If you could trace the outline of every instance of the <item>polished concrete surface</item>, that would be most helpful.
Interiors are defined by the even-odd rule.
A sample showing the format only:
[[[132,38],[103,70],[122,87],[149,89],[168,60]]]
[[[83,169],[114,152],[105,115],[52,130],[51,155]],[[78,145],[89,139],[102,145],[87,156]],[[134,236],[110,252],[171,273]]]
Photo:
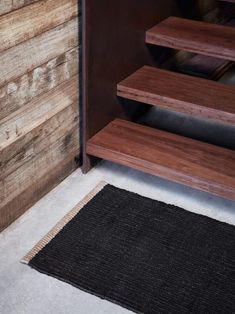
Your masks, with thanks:
[[[136,192],[142,195],[168,203],[174,204],[193,212],[202,214],[235,225],[235,203],[164,180],[123,167],[106,162],[102,162],[86,175],[81,174],[80,169],[75,172],[36,204],[12,225],[0,234],[0,314],[7,314],[82,314],[126,314],[130,312],[118,306],[81,291],[67,284],[38,272],[25,265],[20,263],[21,258],[69,211],[94,187],[102,180],[122,188]]]

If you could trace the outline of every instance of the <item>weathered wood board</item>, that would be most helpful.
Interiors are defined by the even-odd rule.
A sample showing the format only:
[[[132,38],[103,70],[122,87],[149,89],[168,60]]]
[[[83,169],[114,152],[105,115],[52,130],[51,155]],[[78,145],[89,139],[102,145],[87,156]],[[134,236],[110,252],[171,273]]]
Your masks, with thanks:
[[[0,53],[1,67],[0,86],[4,85],[9,82],[17,78],[54,58],[55,58],[78,45],[78,21],[76,17],[70,21],[38,36]]]
[[[78,73],[78,57],[79,51],[78,46],[72,49],[59,56],[23,75],[19,78],[8,83],[0,88],[0,124],[2,119],[8,116],[15,111],[19,109],[35,97],[47,92]]]
[[[57,139],[52,143],[48,142],[45,149],[40,152],[38,152],[34,158],[32,158],[1,180],[0,185],[1,205],[2,207],[20,194],[27,188],[33,184],[37,181],[37,177],[41,177],[41,176],[49,171],[70,154],[76,148],[76,144],[79,139],[78,126],[74,126],[74,123],[71,123],[71,126],[65,130],[64,134],[60,138],[61,133],[58,129]],[[0,211],[1,214],[1,208]]]
[[[43,123],[51,117],[59,112],[76,101],[78,97],[78,83],[76,77],[74,79],[68,80],[47,93],[40,96],[34,99],[25,106],[15,112],[1,121],[0,128],[0,151],[2,150],[12,143],[32,130],[39,125]]]
[[[53,132],[59,130],[62,132],[61,137],[71,123],[71,118],[77,125],[79,111],[78,110],[78,100],[77,75],[72,78],[51,91],[35,99],[25,106],[21,113],[16,112],[11,118],[4,121],[0,127],[2,137],[0,143],[0,180],[6,178],[6,176],[28,160],[40,150],[41,140],[46,139],[43,145],[47,144],[49,146],[56,138],[58,134],[55,137]],[[5,134],[9,134],[9,138],[4,141]]]
[[[77,0],[57,0],[56,6],[54,0],[43,0],[27,6],[19,10],[14,11],[1,17],[0,22],[0,52],[4,50],[8,49],[24,41],[28,40],[67,21],[78,15],[78,11]],[[9,24],[11,26],[9,29]]]
[[[78,138],[74,140],[74,148],[70,147],[71,148],[59,156],[61,158],[57,158],[57,162],[53,161],[52,149],[55,149],[55,147],[51,147],[48,154],[48,148],[45,152],[45,156],[41,153],[41,159],[35,159],[34,162],[29,165],[31,168],[36,170],[32,173],[31,172],[32,179],[29,186],[8,203],[0,208],[0,231],[7,227],[11,223],[21,215],[31,206],[60,182],[72,172],[76,169],[78,165],[75,158],[79,153],[79,151],[76,147],[75,149]],[[45,167],[46,170],[43,174],[38,171],[41,167]],[[63,147],[57,143],[59,148],[55,151],[59,154],[61,151],[60,147]],[[50,163],[50,168],[48,168],[48,163]],[[25,184],[24,180],[21,184]]]
[[[78,3],[74,0],[43,0],[39,1],[31,0],[1,0],[0,5],[0,70],[1,74],[0,79],[0,231],[5,228],[57,184],[79,166],[80,154],[79,113],[79,94],[78,73],[79,69],[78,24]]]
[[[2,15],[12,11],[18,9],[22,7],[36,2],[40,0],[1,0],[0,3],[0,15]]]
[[[33,131],[26,134],[26,135],[10,145],[0,152],[0,157],[1,161],[0,168],[0,174],[2,180],[10,174],[36,156],[44,149],[58,138],[62,137],[71,126],[72,125],[75,127],[78,123],[79,119],[79,115],[77,109],[77,102],[65,108],[49,119],[44,123],[33,129]]]

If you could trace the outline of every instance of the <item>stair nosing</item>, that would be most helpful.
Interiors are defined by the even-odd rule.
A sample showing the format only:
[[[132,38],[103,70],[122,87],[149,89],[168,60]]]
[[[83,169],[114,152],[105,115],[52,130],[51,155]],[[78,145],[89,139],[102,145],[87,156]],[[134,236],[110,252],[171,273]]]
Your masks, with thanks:
[[[174,111],[188,114],[204,119],[211,120],[232,125],[235,125],[235,107],[233,111],[228,109],[233,109],[231,105],[230,108],[224,108],[222,104],[220,110],[219,104],[220,104],[218,96],[219,94],[219,88],[223,89],[223,93],[227,92],[234,93],[234,100],[235,98],[235,87],[212,81],[206,79],[193,77],[188,75],[168,71],[147,66],[144,66],[122,81],[117,86],[117,95],[120,97],[168,109]],[[217,90],[216,101],[214,102],[212,97],[208,92],[207,97],[207,101],[205,101],[206,94],[196,99],[193,95],[187,96],[179,94],[179,92],[173,95],[168,92],[172,90],[168,85],[167,89],[156,92],[147,85],[148,74],[152,82],[156,85],[158,80],[161,80],[161,75],[168,78],[175,79],[177,78],[178,80],[173,87],[178,86],[178,91],[184,80],[187,80],[187,85],[194,87],[194,92],[202,86],[203,88],[206,83],[209,87]],[[221,104],[225,103],[224,100],[224,96],[221,90]],[[143,76],[143,84],[141,87],[140,77]],[[226,101],[229,105],[231,101]],[[179,83],[180,78],[182,82]],[[192,84],[198,84],[196,86]]]
[[[235,201],[235,180],[232,174],[232,169],[228,169],[227,163],[229,165],[235,161],[235,152],[231,150],[204,143],[167,132],[154,129],[123,120],[116,119],[90,139],[87,144],[87,154],[115,162],[156,175],[162,178],[190,186],[197,189],[230,199]],[[169,164],[169,152],[171,140],[176,140],[176,145],[183,147],[187,143],[190,145],[196,144],[195,149],[200,149],[198,154],[192,158],[187,151],[179,157],[173,155]],[[164,152],[164,143],[160,150],[156,147],[152,148],[147,146],[154,140],[163,135],[168,144],[167,153]],[[135,141],[134,134],[140,130],[140,139],[138,139],[136,148],[138,153],[130,147]],[[206,169],[208,162],[217,162],[226,169],[223,170],[214,165]],[[150,139],[150,143],[146,143],[144,139],[149,138],[150,134],[154,134],[154,138]],[[153,151],[161,153],[160,157],[152,155]],[[181,161],[184,160],[184,168],[182,169]],[[213,155],[212,161],[206,160]],[[174,158],[178,159],[174,165]],[[107,142],[109,139],[113,141],[111,143]],[[127,147],[122,145],[125,141]],[[125,131],[120,133],[121,128]],[[127,139],[131,137],[131,142]],[[173,148],[173,152],[176,150]],[[188,155],[189,159],[186,158]]]
[[[201,39],[193,40],[194,36],[193,35],[188,39],[189,36],[182,36],[182,29],[178,32],[181,36],[177,35],[176,28],[174,30],[172,27],[172,36],[168,34],[164,31],[169,30],[169,20],[173,25],[175,20],[178,23],[185,24],[184,31],[185,33],[185,29],[189,29],[188,25],[194,26],[195,28],[198,27],[198,31],[191,34],[199,34],[199,29],[201,32],[203,27],[205,28],[204,33],[210,29],[217,28],[217,30],[228,30],[235,34],[234,28],[227,26],[223,26],[206,22],[199,21],[195,21],[171,16],[173,17],[169,17],[153,27],[146,32],[146,43],[170,48],[179,50],[183,50],[214,57],[232,61],[235,61],[235,42],[234,43],[234,47],[230,47],[226,41],[222,44],[223,37],[221,35],[221,47],[219,42],[216,44],[208,44],[210,40],[202,40],[203,36],[201,36]],[[234,41],[235,35],[233,38],[232,35],[230,39]],[[189,31],[187,35],[191,32]]]

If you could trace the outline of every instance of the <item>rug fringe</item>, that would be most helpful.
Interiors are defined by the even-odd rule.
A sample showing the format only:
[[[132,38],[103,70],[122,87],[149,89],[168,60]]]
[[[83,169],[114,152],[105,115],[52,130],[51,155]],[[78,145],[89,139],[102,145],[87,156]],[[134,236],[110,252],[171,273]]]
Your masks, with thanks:
[[[69,221],[73,219],[80,210],[97,194],[107,185],[107,182],[102,181],[88,194],[67,214],[55,225],[55,227],[50,230],[29,252],[21,261],[21,263],[26,264],[28,264],[32,258],[48,244],[63,228]]]

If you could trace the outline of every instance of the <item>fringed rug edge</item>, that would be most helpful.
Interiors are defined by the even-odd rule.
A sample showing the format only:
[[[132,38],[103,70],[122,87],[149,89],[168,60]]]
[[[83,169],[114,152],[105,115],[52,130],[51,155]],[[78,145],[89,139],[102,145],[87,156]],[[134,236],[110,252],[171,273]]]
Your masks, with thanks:
[[[37,244],[21,259],[21,263],[25,264],[29,264],[29,263],[36,254],[40,251],[58,234],[68,222],[72,220],[80,210],[108,184],[107,182],[103,181],[101,181],[98,185],[79,202],[74,208],[70,211],[52,228]]]

